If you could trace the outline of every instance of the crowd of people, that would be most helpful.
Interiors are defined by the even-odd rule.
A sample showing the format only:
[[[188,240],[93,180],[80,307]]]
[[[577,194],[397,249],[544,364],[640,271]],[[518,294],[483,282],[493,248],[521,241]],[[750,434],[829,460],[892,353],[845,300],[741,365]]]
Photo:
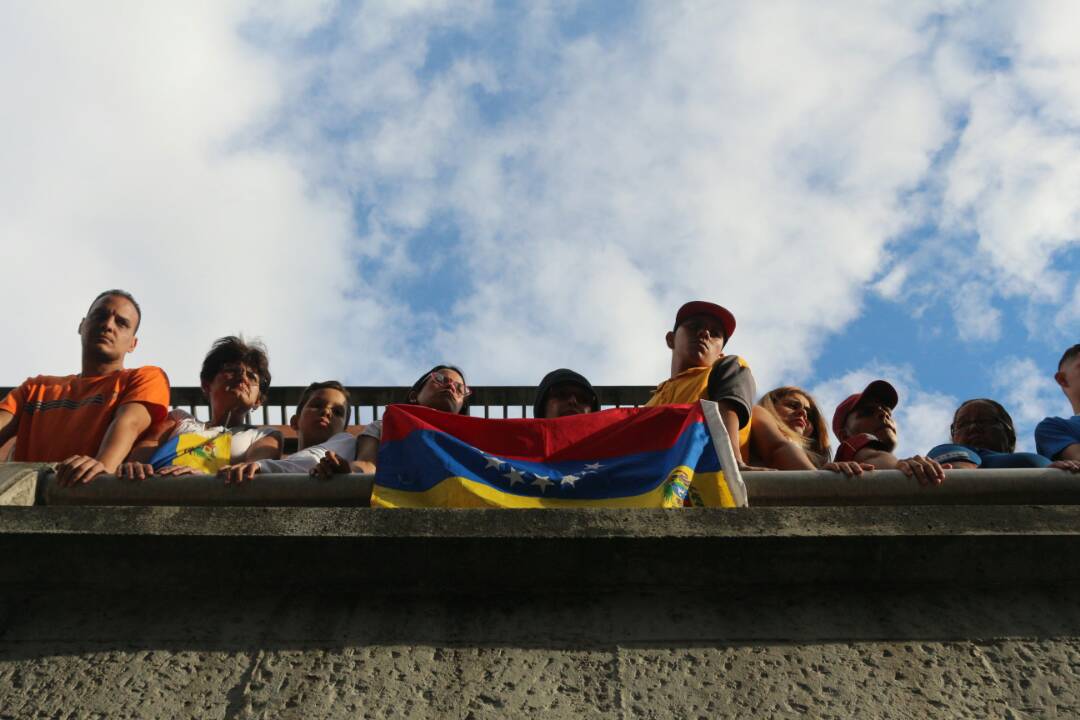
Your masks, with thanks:
[[[81,371],[76,375],[31,377],[0,400],[0,447],[14,437],[13,462],[55,462],[57,482],[63,485],[86,483],[105,473],[138,480],[195,473],[220,474],[226,482],[246,482],[261,473],[308,473],[324,478],[339,474],[376,472],[382,421],[372,421],[356,434],[346,431],[351,401],[348,389],[336,381],[314,382],[305,389],[289,422],[298,437],[298,451],[283,457],[283,438],[279,429],[249,425],[250,413],[264,403],[272,380],[267,353],[263,346],[230,335],[214,342],[202,364],[199,381],[209,404],[209,420],[201,421],[181,409],[170,408],[170,386],[165,372],[156,367],[125,368],[125,359],[136,348],[142,310],[131,294],[114,288],[97,295],[79,326],[82,350]],[[1053,376],[1075,413],[1070,418],[1046,418],[1035,428],[1036,453],[1017,452],[1014,422],[1002,404],[987,398],[968,399],[957,408],[950,428],[951,442],[910,457],[896,457],[898,392],[885,380],[876,380],[842,401],[832,414],[831,428],[840,445],[833,451],[825,416],[809,392],[789,385],[758,395],[748,361],[723,352],[737,325],[731,311],[708,301],[692,301],[679,308],[665,341],[671,352],[670,376],[657,386],[646,406],[716,401],[741,470],[825,470],[855,476],[876,469],[897,469],[925,486],[942,483],[947,469],[1053,467],[1080,473],[1080,343],[1065,351]],[[537,387],[532,416],[549,419],[601,411],[600,399],[588,378],[565,367],[548,373]],[[401,401],[452,413],[468,414],[471,391],[460,367],[438,364],[419,377]]]

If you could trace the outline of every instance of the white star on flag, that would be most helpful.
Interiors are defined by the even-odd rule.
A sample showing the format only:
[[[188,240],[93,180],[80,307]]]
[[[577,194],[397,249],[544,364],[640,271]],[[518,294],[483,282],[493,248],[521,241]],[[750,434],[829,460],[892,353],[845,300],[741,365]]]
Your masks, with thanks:
[[[493,467],[497,469],[500,468],[503,463],[500,459],[490,456],[485,455],[484,458],[487,463],[485,469],[489,469]]]
[[[542,494],[544,493],[547,487],[553,485],[554,483],[550,481],[548,476],[539,475],[535,475],[533,485],[538,486],[540,489]]]
[[[590,471],[594,471],[594,472],[598,470],[602,467],[601,463],[595,463],[585,464],[585,469]]]
[[[512,467],[508,473],[503,474],[503,477],[509,478],[511,487],[517,484],[524,484],[524,479],[522,473]]]
[[[579,476],[569,474],[563,476],[560,480],[560,484],[563,486],[577,487],[574,485],[579,478]]]

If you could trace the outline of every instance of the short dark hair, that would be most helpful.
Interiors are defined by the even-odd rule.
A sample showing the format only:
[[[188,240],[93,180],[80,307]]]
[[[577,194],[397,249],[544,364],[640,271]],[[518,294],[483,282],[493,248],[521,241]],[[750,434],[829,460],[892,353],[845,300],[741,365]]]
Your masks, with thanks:
[[[247,365],[256,371],[259,376],[260,402],[264,402],[271,383],[271,376],[267,351],[264,345],[256,340],[249,343],[239,336],[226,336],[214,341],[209,352],[204,359],[200,373],[201,384],[209,385],[225,365],[238,362]]]
[[[345,398],[346,406],[345,427],[348,426],[349,413],[351,409],[351,396],[348,390],[339,382],[335,380],[316,382],[311,383],[302,393],[298,402],[296,413],[299,414],[315,392],[322,389],[332,389],[341,392]]]
[[[1065,364],[1069,362],[1078,355],[1080,355],[1080,344],[1076,344],[1065,351],[1058,365],[1058,371],[1061,371]]]
[[[135,332],[137,332],[141,323],[141,308],[139,304],[131,294],[125,290],[113,288],[100,293],[91,303],[90,309],[100,300],[105,297],[112,296],[116,296],[121,297],[127,300],[133,305],[137,312],[137,318],[135,326]]]
[[[1006,430],[1007,440],[1006,452],[1015,452],[1016,436],[1013,419],[1001,404],[991,399],[985,398],[975,398],[963,402],[957,409],[954,414],[952,425],[955,425],[957,417],[962,409],[967,406],[974,403],[984,403],[990,406],[999,421],[1001,421]]]
[[[457,372],[461,377],[466,386],[465,375],[459,367],[445,364],[441,364],[435,366],[423,374],[411,387],[406,397],[405,404],[418,404],[413,396],[417,396],[430,376],[437,371],[447,369]],[[463,399],[462,406],[458,414],[469,415],[469,400],[471,396]]]

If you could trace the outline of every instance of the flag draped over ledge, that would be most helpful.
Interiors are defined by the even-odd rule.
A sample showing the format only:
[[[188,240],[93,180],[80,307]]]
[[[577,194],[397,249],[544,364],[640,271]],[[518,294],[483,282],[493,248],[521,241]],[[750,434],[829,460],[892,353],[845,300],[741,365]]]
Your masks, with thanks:
[[[716,413],[709,422],[702,404],[642,408],[624,408],[555,419],[487,419],[456,415],[412,405],[390,405],[385,414],[372,499],[373,507],[679,507],[688,504],[723,507],[746,505],[746,492],[736,472],[726,480],[713,439],[729,442]]]

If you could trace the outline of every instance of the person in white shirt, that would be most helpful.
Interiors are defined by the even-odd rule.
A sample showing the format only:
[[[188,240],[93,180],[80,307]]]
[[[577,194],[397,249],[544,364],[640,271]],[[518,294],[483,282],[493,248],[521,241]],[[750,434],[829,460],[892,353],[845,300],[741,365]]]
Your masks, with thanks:
[[[446,412],[464,414],[469,414],[468,398],[472,394],[459,367],[441,364],[424,373],[410,389],[404,404],[421,405]],[[360,473],[374,473],[381,436],[382,420],[376,420],[366,426],[356,440],[355,454],[352,461],[333,452],[327,453],[311,471],[312,476],[328,479],[337,474]]]
[[[299,451],[279,460],[265,459],[232,465],[218,471],[228,482],[245,482],[260,473],[309,473],[328,452],[347,461],[354,459],[357,442],[355,437],[346,431],[351,400],[348,390],[338,381],[324,381],[310,384],[301,395],[296,412],[291,418],[289,424],[297,432]]]

